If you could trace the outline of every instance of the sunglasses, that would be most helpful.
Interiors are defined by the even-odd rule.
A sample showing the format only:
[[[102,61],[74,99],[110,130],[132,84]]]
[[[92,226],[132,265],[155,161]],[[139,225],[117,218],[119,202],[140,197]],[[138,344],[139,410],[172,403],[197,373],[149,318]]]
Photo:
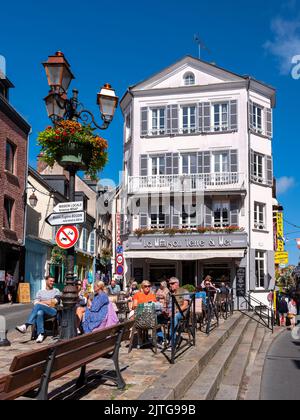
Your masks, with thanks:
[[[150,288],[152,286],[146,285],[142,287],[146,288]]]

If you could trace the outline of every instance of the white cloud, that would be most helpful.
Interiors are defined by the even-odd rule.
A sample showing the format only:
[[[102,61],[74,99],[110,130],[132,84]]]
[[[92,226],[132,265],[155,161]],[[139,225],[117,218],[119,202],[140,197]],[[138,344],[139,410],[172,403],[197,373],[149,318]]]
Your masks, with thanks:
[[[277,193],[279,194],[283,194],[287,192],[290,189],[294,187],[296,183],[294,178],[292,177],[287,177],[285,176],[278,179],[276,184],[277,188]]]
[[[272,21],[271,27],[274,38],[272,41],[268,41],[264,44],[264,48],[270,53],[276,57],[279,61],[280,69],[281,74],[287,74],[290,72],[292,65],[292,60],[293,56],[300,54],[300,20],[299,18],[292,20],[286,20],[282,18],[277,18]]]

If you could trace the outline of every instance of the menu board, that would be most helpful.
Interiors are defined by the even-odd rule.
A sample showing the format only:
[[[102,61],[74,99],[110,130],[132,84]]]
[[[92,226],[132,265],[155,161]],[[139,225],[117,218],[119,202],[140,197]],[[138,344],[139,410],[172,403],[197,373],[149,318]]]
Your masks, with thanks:
[[[21,303],[29,303],[31,302],[30,295],[30,284],[28,283],[19,283],[18,292],[18,302]]]
[[[236,280],[236,293],[238,297],[241,297],[245,295],[246,291],[246,268],[244,267],[239,267],[238,269],[237,267]]]

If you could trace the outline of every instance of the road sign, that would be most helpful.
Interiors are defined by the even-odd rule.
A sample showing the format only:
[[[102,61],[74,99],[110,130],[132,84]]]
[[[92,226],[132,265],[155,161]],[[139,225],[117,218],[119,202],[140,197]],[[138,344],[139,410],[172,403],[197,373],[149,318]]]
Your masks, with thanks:
[[[79,234],[78,229],[74,226],[62,226],[58,231],[56,235],[56,242],[59,247],[63,249],[68,249],[74,247],[77,242],[79,238]]]
[[[82,212],[59,213],[53,213],[49,215],[46,219],[46,222],[51,226],[72,225],[85,223],[86,219],[86,214],[83,210]]]
[[[73,212],[82,211],[84,210],[83,205],[83,201],[80,201],[76,202],[68,202],[60,203],[55,206],[53,210],[54,213],[62,213]]]
[[[118,265],[116,269],[116,273],[119,275],[123,275],[124,273],[124,267],[122,265]]]
[[[124,259],[123,255],[120,254],[116,256],[118,257],[116,258],[118,266],[119,265],[124,265]]]
[[[117,252],[117,254],[123,254],[123,246],[122,245],[118,245],[116,250]]]

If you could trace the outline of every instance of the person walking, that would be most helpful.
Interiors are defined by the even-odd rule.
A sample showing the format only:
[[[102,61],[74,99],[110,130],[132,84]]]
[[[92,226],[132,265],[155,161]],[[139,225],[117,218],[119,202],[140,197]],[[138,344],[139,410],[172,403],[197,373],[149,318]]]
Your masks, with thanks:
[[[286,326],[286,319],[288,312],[288,305],[286,300],[284,296],[281,296],[279,302],[278,309],[280,320],[280,326]]]
[[[56,306],[60,303],[61,297],[61,293],[58,289],[54,288],[55,280],[52,276],[46,276],[46,288],[38,292],[36,298],[34,302],[34,308],[25,324],[16,327],[17,331],[23,334],[25,334],[29,326],[36,325],[37,331],[38,336],[36,342],[41,343],[45,340],[45,335],[44,322],[46,317],[53,317],[57,316],[57,311]]]
[[[9,271],[6,276],[6,282],[7,294],[8,300],[11,305],[14,303],[14,299],[16,286],[16,282],[14,277]]]
[[[292,298],[288,305],[288,317],[290,321],[291,325],[291,329],[293,329],[294,328],[296,324],[297,308],[297,304],[294,298],[292,296]]]

